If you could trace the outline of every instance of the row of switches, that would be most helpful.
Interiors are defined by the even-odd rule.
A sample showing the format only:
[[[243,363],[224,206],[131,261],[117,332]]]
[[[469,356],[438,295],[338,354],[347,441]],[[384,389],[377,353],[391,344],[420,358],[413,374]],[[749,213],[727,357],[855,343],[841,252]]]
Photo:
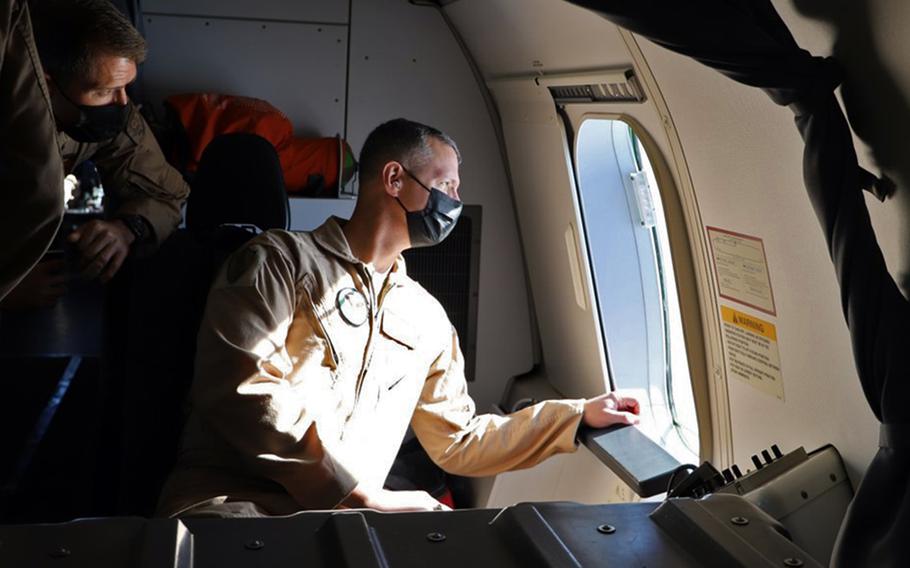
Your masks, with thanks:
[[[771,446],[771,451],[765,450],[761,450],[761,458],[757,455],[752,455],[751,460],[757,469],[760,469],[780,458],[784,456],[778,446],[775,444]],[[726,482],[730,483],[742,477],[744,475],[735,463],[731,468],[725,469],[721,472]]]

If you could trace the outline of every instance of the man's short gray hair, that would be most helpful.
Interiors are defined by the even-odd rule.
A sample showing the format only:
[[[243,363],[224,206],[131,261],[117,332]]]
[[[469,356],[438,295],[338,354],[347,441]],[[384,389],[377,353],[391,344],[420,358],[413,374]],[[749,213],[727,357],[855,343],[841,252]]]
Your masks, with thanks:
[[[429,140],[434,139],[447,145],[454,150],[459,163],[461,163],[461,155],[454,140],[450,136],[435,128],[402,118],[398,118],[384,123],[375,128],[368,136],[360,152],[359,168],[361,180],[370,178],[379,174],[382,167],[391,160],[401,162],[406,168],[416,170],[428,163],[434,156]]]

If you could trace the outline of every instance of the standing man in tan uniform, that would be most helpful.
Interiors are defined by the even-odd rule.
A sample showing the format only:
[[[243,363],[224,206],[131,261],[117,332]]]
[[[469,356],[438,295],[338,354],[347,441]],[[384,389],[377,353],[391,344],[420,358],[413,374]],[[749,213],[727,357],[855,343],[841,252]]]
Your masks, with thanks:
[[[33,36],[28,4],[23,0],[0,0],[0,209],[2,216],[0,223],[0,299],[4,298],[31,269],[44,253],[56,232],[63,214],[63,173],[60,155],[55,143],[55,128],[49,95]]]
[[[47,0],[34,4],[35,35],[57,128],[56,138],[45,139],[62,158],[65,173],[89,158],[97,165],[105,191],[107,219],[90,221],[69,235],[68,239],[80,252],[83,276],[107,281],[117,272],[130,252],[145,253],[153,250],[175,230],[181,219],[181,207],[190,191],[179,173],[167,163],[149,127],[127,95],[126,87],[136,79],[137,65],[145,59],[146,47],[143,37],[109,0]],[[30,292],[47,289],[52,274],[39,268],[26,278],[26,290]]]
[[[458,193],[460,156],[454,141],[436,129],[399,118],[379,126],[366,140],[361,155],[361,188],[354,214],[348,222],[333,218],[311,233],[270,231],[252,240],[225,263],[210,293],[198,340],[195,380],[191,391],[192,410],[178,463],[162,495],[158,512],[167,515],[247,516],[287,514],[306,509],[365,507],[386,511],[441,510],[443,506],[423,491],[387,491],[382,487],[409,423],[431,458],[447,472],[479,476],[533,466],[554,453],[574,451],[581,422],[593,427],[637,422],[638,402],[612,393],[588,400],[547,401],[508,416],[478,415],[467,390],[458,338],[441,305],[406,274],[402,250],[439,243],[452,230],[462,208]]]

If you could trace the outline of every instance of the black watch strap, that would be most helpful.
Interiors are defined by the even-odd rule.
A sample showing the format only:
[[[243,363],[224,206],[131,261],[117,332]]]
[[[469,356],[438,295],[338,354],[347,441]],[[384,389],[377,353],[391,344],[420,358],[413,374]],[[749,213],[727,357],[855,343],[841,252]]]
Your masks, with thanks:
[[[148,223],[143,216],[132,214],[118,216],[117,218],[124,222],[124,223],[135,237],[134,243],[140,243],[147,239],[150,233],[150,228]]]

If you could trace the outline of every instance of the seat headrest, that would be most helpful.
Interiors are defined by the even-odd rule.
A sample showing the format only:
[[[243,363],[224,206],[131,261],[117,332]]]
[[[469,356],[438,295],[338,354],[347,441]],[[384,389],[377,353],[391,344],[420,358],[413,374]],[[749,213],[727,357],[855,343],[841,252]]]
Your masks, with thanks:
[[[211,231],[223,224],[245,224],[254,225],[263,230],[289,228],[289,205],[282,168],[276,151],[270,142],[258,135],[245,133],[230,133],[215,137],[203,152],[187,203],[186,227],[194,232]]]

